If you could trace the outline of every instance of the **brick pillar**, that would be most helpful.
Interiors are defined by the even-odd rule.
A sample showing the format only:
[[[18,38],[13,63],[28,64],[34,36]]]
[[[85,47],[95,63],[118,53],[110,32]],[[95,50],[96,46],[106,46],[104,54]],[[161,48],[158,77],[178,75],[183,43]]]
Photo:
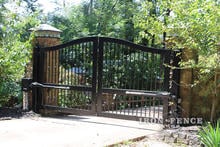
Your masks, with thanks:
[[[192,68],[188,68],[186,69],[182,69],[180,75],[180,85],[181,83],[180,89],[181,105],[182,113],[182,117],[192,117],[190,116],[191,114],[193,94],[193,90],[191,86],[192,85],[194,80],[193,70]],[[182,61],[196,60],[196,55],[195,51],[191,50],[192,49],[188,49],[184,48],[182,54]]]
[[[45,24],[42,24],[37,27],[29,30],[36,32],[35,33],[35,38],[33,42],[34,46],[37,47],[41,48],[55,46],[60,44],[60,35],[61,31],[49,25]],[[58,84],[59,78],[59,50],[51,52],[46,52],[44,56],[44,62],[43,77],[41,82],[44,83],[49,83]],[[44,105],[50,105],[57,106],[58,104],[58,90],[54,89],[49,89],[45,88],[43,89],[42,100]]]

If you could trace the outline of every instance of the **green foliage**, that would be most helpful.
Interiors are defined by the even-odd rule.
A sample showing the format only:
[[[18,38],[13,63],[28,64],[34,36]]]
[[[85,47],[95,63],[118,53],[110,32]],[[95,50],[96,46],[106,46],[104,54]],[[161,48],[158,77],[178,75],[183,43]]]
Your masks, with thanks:
[[[71,108],[75,108],[80,107],[78,108],[85,106],[90,103],[91,96],[85,94],[84,92],[80,91],[66,91],[64,95],[61,91],[61,93],[59,93],[59,106]]]
[[[61,38],[63,42],[66,42],[72,40],[74,38],[79,37],[86,36],[87,32],[88,32],[87,29],[83,28],[83,27],[85,24],[83,22],[84,19],[83,16],[82,8],[80,6],[76,6],[72,8],[70,14],[67,15],[69,16],[55,15],[51,16],[51,20],[53,24],[56,28],[58,28],[63,31]]]
[[[97,0],[95,1],[85,2],[78,6],[72,6],[70,10],[65,12],[63,16],[59,15],[52,16],[50,20],[54,26],[64,31],[62,38],[64,42],[72,40],[73,38],[77,38],[85,36],[92,36],[96,35],[103,36],[108,36],[126,39],[127,40],[134,41],[134,39],[137,34],[134,29],[133,20],[133,16],[137,9],[137,4],[132,1],[122,1],[114,0],[110,1],[102,0]]]
[[[216,45],[220,38],[220,28],[216,27],[220,21],[218,16],[219,16],[220,11],[219,3],[212,0],[211,1],[205,0],[206,1],[196,0],[177,0],[172,2],[168,1],[153,2],[147,1],[143,2],[139,13],[135,17],[135,27],[141,29],[140,34],[141,38],[149,38],[156,34],[156,41],[161,43],[161,35],[165,32],[169,35],[166,37],[171,37],[176,38],[171,41],[176,43],[175,44],[174,48],[187,48],[192,49],[198,51],[199,55],[210,56],[216,54]],[[206,67],[207,64],[202,64],[203,60],[202,62],[198,62],[200,66]],[[153,14],[151,10],[156,8],[158,9]]]
[[[21,100],[20,80],[24,75],[26,65],[30,60],[31,56],[30,52],[32,48],[31,43],[32,37],[29,37],[29,33],[26,33],[29,27],[35,25],[37,22],[35,18],[35,15],[23,16],[13,12],[10,10],[5,8],[3,12],[0,14],[2,14],[2,18],[0,24],[1,28],[0,45],[0,105],[5,105],[8,100],[12,97],[20,97],[19,99]]]
[[[212,102],[210,120],[216,119],[216,103],[218,103],[219,95],[217,89],[217,85],[215,79],[217,68],[219,68],[218,52],[218,48],[217,44],[219,43],[220,39],[220,28],[215,26],[218,26],[220,21],[219,17],[220,13],[220,4],[218,1],[210,0],[200,1],[202,0],[191,0],[187,1],[177,1],[175,6],[172,2],[171,6],[174,13],[174,17],[169,19],[169,23],[172,24],[173,29],[170,29],[169,32],[173,34],[176,33],[179,35],[179,39],[175,40],[176,46],[191,50],[196,53],[196,57],[189,61],[185,61],[182,65],[187,64],[187,66],[193,68],[198,71],[196,79],[192,86],[205,87],[200,90],[199,94],[206,97],[207,95]]]
[[[211,97],[218,98],[217,85],[215,80],[216,72],[219,67],[218,47],[217,45],[220,41],[220,29],[219,25],[220,19],[220,4],[219,0],[179,0],[167,1],[147,1],[143,2],[139,13],[135,17],[135,28],[140,29],[140,38],[147,38],[145,39],[154,38],[157,45],[161,41],[161,37],[166,31],[167,37],[166,43],[169,48],[182,48],[191,52],[194,53],[193,58],[183,62],[179,65],[183,68],[192,68],[196,70],[197,78],[196,76],[194,82],[191,86],[200,86],[205,82],[209,88],[204,88],[205,90],[201,90],[204,96],[210,95],[210,99]],[[211,119],[214,114],[212,110]]]
[[[90,102],[91,98],[91,93],[87,92],[87,93],[83,91],[69,90],[65,90],[67,91],[59,91],[59,105],[63,107],[74,108],[82,106],[85,106]],[[63,74],[60,83],[60,84],[71,85],[78,85],[81,81],[83,84],[87,84],[83,80],[81,76],[82,75],[78,75],[72,72],[71,73],[67,72],[65,72],[69,70],[70,69],[66,69],[62,67],[60,69],[61,74],[62,72]],[[65,73],[67,74],[64,74]]]
[[[214,126],[209,123],[208,122],[207,126],[203,126],[201,130],[199,132],[199,138],[202,143],[207,147],[220,147],[220,120],[218,120],[215,126]]]
[[[0,84],[0,107],[3,106],[7,105],[9,99],[13,97],[12,96],[15,98],[18,98],[18,102],[20,103],[22,99],[21,100],[22,96],[20,84],[13,81],[9,81],[7,80],[5,81],[1,81]]]
[[[160,61],[161,61],[159,56],[156,56],[152,54],[144,54],[140,52],[136,51],[138,52],[131,53],[127,55],[120,52],[116,55],[120,55],[118,57],[115,55],[114,59],[113,59],[109,61],[105,61],[104,67],[103,78],[103,83],[106,83],[102,86],[105,86],[113,88],[134,89],[151,90],[160,90],[157,88],[162,88],[162,85],[158,85],[159,80],[164,78],[164,76],[160,69],[161,65]],[[145,73],[147,74],[142,74]]]

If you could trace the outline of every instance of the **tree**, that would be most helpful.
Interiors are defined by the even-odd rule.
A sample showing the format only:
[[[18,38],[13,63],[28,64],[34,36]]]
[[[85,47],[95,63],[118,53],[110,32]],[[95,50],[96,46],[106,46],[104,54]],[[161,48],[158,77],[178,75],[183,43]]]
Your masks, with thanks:
[[[72,5],[71,9],[63,13],[63,15],[55,15],[51,17],[50,21],[55,27],[59,28],[64,31],[62,40],[66,42],[66,41],[71,40],[74,38],[78,38],[84,36],[107,36],[126,39],[127,40],[134,41],[138,33],[134,30],[133,17],[135,14],[137,7],[137,3],[131,0],[123,1],[115,0],[111,1],[103,0],[92,0],[88,2],[83,2],[81,5],[77,6]]]
[[[172,1],[157,1],[156,4],[152,2],[146,1],[142,3],[141,13],[136,16],[136,22],[135,26],[141,29],[140,35],[144,38],[148,38],[150,32],[150,35],[156,35],[156,41],[160,42],[161,39],[159,35],[161,35],[165,32],[173,36],[169,38],[170,43],[173,42],[171,47],[176,48],[184,48],[192,50],[197,52],[198,58],[181,63],[182,68],[193,68],[198,70],[198,80],[194,81],[193,86],[198,86],[202,84],[206,83],[207,87],[203,92],[203,96],[207,96],[212,97],[212,105],[211,120],[213,120],[215,116],[216,110],[216,105],[219,100],[219,93],[216,88],[220,84],[216,80],[216,71],[219,66],[217,51],[217,44],[220,40],[220,28],[216,26],[218,26],[220,21],[219,17],[220,13],[220,4],[218,0],[203,0],[205,1],[197,0],[176,0]],[[158,13],[155,15],[151,15],[150,11],[155,5],[158,7]],[[144,15],[139,15],[142,13]],[[147,30],[147,33],[144,31]]]
[[[5,8],[2,12],[1,10],[2,17],[0,27],[1,25],[0,47],[0,106],[2,106],[6,105],[8,101],[11,97],[15,97],[20,99],[21,101],[22,95],[21,97],[20,82],[22,77],[23,77],[26,64],[30,60],[31,56],[31,37],[27,36],[27,27],[32,26],[33,26],[38,23],[37,22],[35,18],[35,15],[23,16],[13,12],[13,11],[4,7],[5,3],[2,1],[1,5]]]
[[[2,28],[3,24],[3,13],[5,10],[4,3],[5,5],[5,0],[0,0],[0,36],[4,35],[2,34],[3,32]]]
[[[217,89],[217,85],[219,85],[219,81],[216,81],[216,76],[217,76],[216,72],[217,68],[219,68],[217,44],[220,40],[220,28],[217,27],[220,21],[219,17],[220,13],[220,3],[216,1],[212,0],[210,1],[206,0],[206,1],[195,0],[193,1],[189,1],[189,3],[183,1],[175,2],[179,5],[171,5],[176,17],[169,20],[177,29],[170,31],[174,32],[174,31],[178,33],[182,41],[175,41],[184,48],[188,48],[197,52],[198,58],[193,61],[181,64],[184,66],[189,66],[193,67],[198,70],[198,80],[195,80],[194,83],[197,87],[204,84],[207,85],[207,88],[199,93],[206,97],[212,98],[212,106],[211,110],[210,119],[212,122],[216,117],[216,107],[219,101],[219,92]]]
[[[36,0],[23,0],[25,1],[27,6],[26,5],[26,9],[30,11],[32,13],[37,11],[38,10],[36,2],[38,1]]]

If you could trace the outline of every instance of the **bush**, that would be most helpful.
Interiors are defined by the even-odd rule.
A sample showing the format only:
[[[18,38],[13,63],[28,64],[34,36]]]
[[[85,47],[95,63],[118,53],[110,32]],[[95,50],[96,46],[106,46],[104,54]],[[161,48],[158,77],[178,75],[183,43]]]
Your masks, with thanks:
[[[220,118],[217,122],[217,123],[214,127],[213,125],[209,123],[205,126],[203,127],[202,128],[199,132],[199,138],[202,143],[207,147],[220,147],[220,127],[219,129],[220,125]]]
[[[8,106],[6,107],[14,106],[14,105],[22,102],[22,94],[20,84],[12,81],[1,81],[0,84],[0,107]]]

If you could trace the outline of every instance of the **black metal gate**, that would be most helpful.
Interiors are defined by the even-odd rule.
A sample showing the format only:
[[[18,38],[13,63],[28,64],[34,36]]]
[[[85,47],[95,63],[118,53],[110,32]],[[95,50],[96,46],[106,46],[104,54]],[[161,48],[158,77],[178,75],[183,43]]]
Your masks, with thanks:
[[[123,40],[104,37],[88,37],[71,41],[71,42],[56,46],[44,48],[36,48],[34,53],[33,90],[33,106],[36,112],[42,109],[48,109],[71,114],[93,114],[101,116],[113,117],[137,120],[143,118],[160,122],[164,122],[169,116],[173,112],[177,109],[176,105],[179,91],[178,85],[179,81],[179,70],[176,68],[180,59],[176,56],[179,51],[163,49],[152,48],[139,45]]]

